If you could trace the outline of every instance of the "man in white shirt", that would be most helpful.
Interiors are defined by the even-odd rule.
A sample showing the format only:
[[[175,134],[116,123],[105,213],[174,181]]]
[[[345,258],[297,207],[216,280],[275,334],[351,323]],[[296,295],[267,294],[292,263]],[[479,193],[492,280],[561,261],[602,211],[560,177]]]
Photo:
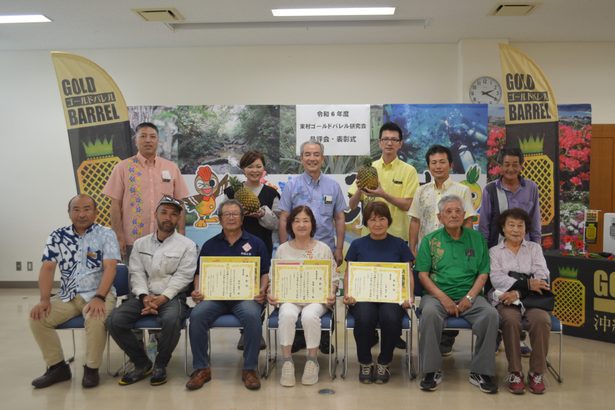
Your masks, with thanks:
[[[186,318],[186,289],[193,279],[197,264],[196,245],[193,241],[176,232],[183,208],[181,201],[169,196],[163,196],[156,209],[157,231],[136,240],[130,258],[129,270],[131,287],[131,296],[108,317],[107,326],[110,334],[134,364],[134,370],[124,375],[119,382],[120,385],[129,385],[141,380],[151,374],[150,384],[155,386],[166,383],[166,367],[179,340],[181,328]],[[131,332],[135,322],[147,315],[156,315],[161,327],[156,359],[153,365],[144,350],[143,342]]]

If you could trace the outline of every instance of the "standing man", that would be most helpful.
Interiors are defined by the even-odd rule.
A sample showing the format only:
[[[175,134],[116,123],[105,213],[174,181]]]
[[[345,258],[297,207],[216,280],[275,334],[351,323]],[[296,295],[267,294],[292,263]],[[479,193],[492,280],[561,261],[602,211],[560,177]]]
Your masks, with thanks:
[[[163,196],[156,209],[157,231],[136,240],[130,259],[129,270],[131,289],[131,296],[109,316],[107,323],[109,333],[134,364],[134,370],[124,375],[119,382],[120,385],[129,385],[141,380],[151,374],[150,384],[155,386],[167,383],[166,367],[179,340],[183,323],[186,317],[186,290],[193,278],[196,267],[196,243],[175,231],[179,221],[183,218],[181,201],[169,196]],[[137,339],[132,330],[135,323],[145,315],[156,315],[161,326],[156,359],[153,365],[146,354],[142,340]]]
[[[40,302],[32,308],[30,315],[30,328],[43,354],[48,370],[41,376],[31,381],[34,388],[43,388],[71,378],[70,366],[65,361],[60,341],[55,327],[82,313],[85,318],[86,350],[86,361],[82,383],[85,388],[96,387],[99,383],[99,370],[106,341],[105,319],[115,305],[115,296],[112,286],[116,271],[117,261],[120,257],[119,247],[114,231],[94,223],[97,215],[97,205],[89,195],[81,194],[72,198],[68,205],[68,213],[73,225],[57,229],[51,233],[44,249],[39,277]],[[55,269],[58,264],[60,269],[60,293],[52,298],[51,294]]]
[[[242,373],[242,380],[246,388],[253,390],[260,389],[260,381],[258,373],[258,358],[262,333],[261,316],[269,282],[270,255],[263,241],[259,238],[242,229],[244,213],[243,208],[239,202],[233,199],[223,202],[219,208],[220,222],[222,226],[222,232],[205,242],[198,256],[255,256],[260,257],[260,293],[252,300],[231,301],[217,300],[203,300],[203,296],[199,290],[200,264],[197,268],[194,283],[195,290],[191,293],[192,298],[197,304],[191,312],[189,333],[193,359],[193,368],[195,369],[186,385],[186,389],[193,390],[200,389],[204,384],[211,380],[211,372],[208,354],[208,338],[209,330],[217,318],[224,314],[232,313],[238,318],[244,330],[245,345],[243,355],[244,361]]]
[[[438,201],[438,217],[443,227],[425,236],[421,243],[415,267],[424,290],[420,306],[421,310],[419,347],[421,366],[424,375],[420,383],[421,390],[434,391],[442,379],[441,366],[442,360],[441,353],[438,348],[447,316],[463,317],[472,324],[472,333],[477,337],[471,363],[469,381],[485,393],[496,393],[498,388],[495,379],[495,339],[498,328],[498,314],[482,294],[482,290],[487,280],[490,269],[489,253],[482,235],[474,230],[463,226],[465,214],[463,199],[454,195],[445,195]]]
[[[153,124],[145,121],[136,127],[135,141],[138,151],[136,155],[122,161],[116,165],[103,191],[104,194],[111,198],[111,206],[110,211],[112,228],[116,234],[119,242],[123,261],[128,260],[135,240],[145,235],[155,232],[156,226],[155,209],[158,202],[163,195],[167,195],[181,199],[187,197],[189,192],[187,187],[176,164],[157,155],[158,141],[158,128]],[[177,226],[180,233],[185,235],[185,218],[180,218]]]
[[[521,174],[523,167],[524,157],[522,151],[518,148],[503,148],[500,152],[501,175],[498,179],[487,184],[483,190],[480,211],[479,230],[485,238],[489,248],[497,245],[500,239],[497,221],[499,216],[504,210],[512,208],[520,208],[527,212],[531,221],[531,231],[526,234],[526,239],[541,244],[541,219],[538,187],[533,181],[523,178]]]
[[[307,205],[312,211],[316,220],[316,230],[314,238],[328,245],[333,253],[337,266],[340,266],[343,261],[343,252],[345,229],[345,213],[346,205],[342,191],[338,183],[329,176],[322,174],[321,168],[324,162],[324,146],[319,142],[310,140],[302,143],[300,149],[300,158],[305,172],[290,180],[284,188],[279,205],[280,212],[279,221],[279,239],[280,245],[288,240],[287,221],[290,213],[296,206]],[[302,330],[298,330],[292,348],[293,352],[305,347],[305,341]],[[329,333],[324,331],[321,333],[320,349],[323,354],[329,353]]]
[[[414,196],[419,184],[416,170],[413,166],[402,161],[398,157],[398,153],[403,145],[403,136],[401,128],[396,123],[388,122],[381,127],[379,133],[379,146],[382,152],[381,158],[373,162],[372,166],[377,170],[379,185],[374,191],[364,187],[357,187],[356,182],[348,189],[349,201],[349,209],[354,209],[367,198],[385,202],[389,208],[393,221],[388,230],[390,234],[408,241],[409,219],[407,212],[410,208]],[[368,235],[368,229],[364,227],[364,235]]]
[[[292,209],[300,205],[308,205],[316,217],[316,231],[314,239],[324,242],[331,248],[338,266],[342,263],[345,228],[345,220],[344,211],[346,207],[344,196],[338,183],[329,176],[322,174],[321,169],[324,162],[324,146],[318,141],[307,141],[301,144],[300,151],[301,161],[304,169],[304,173],[295,177],[288,182],[283,190],[279,207],[280,211],[279,224],[279,240],[281,244],[288,240],[288,234],[286,229],[288,217]]]
[[[433,145],[428,150],[425,157],[428,168],[432,176],[432,181],[419,187],[408,213],[410,217],[409,242],[412,253],[416,255],[419,244],[426,235],[442,227],[442,223],[439,219],[437,205],[440,199],[447,195],[455,195],[462,199],[465,212],[463,226],[472,229],[472,219],[475,214],[473,210],[471,194],[469,188],[457,182],[452,181],[450,174],[452,167],[452,155],[450,149],[441,145]],[[442,334],[440,349],[442,356],[449,356],[452,352],[452,346],[459,331],[453,330],[447,330]]]

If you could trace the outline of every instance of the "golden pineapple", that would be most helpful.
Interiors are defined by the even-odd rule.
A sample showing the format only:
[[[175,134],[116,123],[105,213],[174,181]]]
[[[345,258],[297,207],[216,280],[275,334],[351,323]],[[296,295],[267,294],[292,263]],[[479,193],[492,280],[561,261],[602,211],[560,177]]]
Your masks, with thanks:
[[[234,198],[241,203],[243,207],[246,214],[251,214],[257,212],[261,206],[260,202],[257,196],[251,191],[244,186],[235,176],[230,176],[229,182],[234,192]]]
[[[78,168],[77,172],[79,192],[90,195],[98,203],[98,215],[96,221],[99,225],[111,226],[110,208],[111,202],[110,198],[102,194],[103,189],[108,180],[115,165],[120,162],[120,158],[113,155],[113,144],[112,139],[107,139],[99,140],[98,138],[93,142],[83,143],[86,156],[86,160],[83,161]]]
[[[536,183],[539,189],[539,200],[541,215],[541,225],[545,226],[551,223],[555,215],[555,207],[554,166],[553,162],[548,156],[543,153],[544,138],[528,136],[528,139],[519,139],[520,148],[523,153],[525,158],[523,176],[531,180]]]
[[[555,296],[555,306],[553,314],[565,325],[569,326],[580,327],[585,323],[585,286],[577,279],[578,273],[577,269],[569,267],[560,267],[559,270],[560,277],[556,278],[552,284],[552,290]]]
[[[358,169],[357,174],[356,183],[358,188],[361,189],[367,188],[368,189],[373,190],[377,188],[379,184],[377,171],[372,165],[371,158],[367,157],[361,158],[361,167]]]

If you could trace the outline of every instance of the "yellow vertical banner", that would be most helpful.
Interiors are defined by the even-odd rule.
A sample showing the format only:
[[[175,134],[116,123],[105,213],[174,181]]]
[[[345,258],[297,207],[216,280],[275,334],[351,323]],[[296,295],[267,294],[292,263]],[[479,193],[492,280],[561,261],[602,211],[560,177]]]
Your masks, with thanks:
[[[538,184],[542,231],[541,245],[545,249],[559,248],[559,138],[558,111],[554,93],[548,80],[538,65],[524,53],[506,44],[499,44],[502,71],[504,104],[506,131],[506,146],[520,148],[524,155],[523,176]]]
[[[110,200],[101,193],[114,167],[121,159],[129,157],[133,153],[127,107],[123,96],[116,83],[105,70],[93,62],[81,56],[63,52],[52,52],[51,56],[55,70],[66,122],[76,183],[78,192],[87,194],[93,197],[99,205],[98,223],[110,226]]]

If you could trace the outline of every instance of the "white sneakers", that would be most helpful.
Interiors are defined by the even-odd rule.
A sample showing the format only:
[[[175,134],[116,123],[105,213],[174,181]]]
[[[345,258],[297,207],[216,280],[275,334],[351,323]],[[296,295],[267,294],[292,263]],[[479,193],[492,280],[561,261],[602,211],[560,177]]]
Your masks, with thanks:
[[[318,382],[319,374],[319,366],[317,362],[313,360],[306,360],[301,382],[304,385],[313,385]],[[295,370],[294,363],[290,360],[284,360],[281,370],[280,384],[285,387],[294,387],[296,382],[295,377]]]
[[[290,360],[285,360],[282,366],[280,380],[280,384],[285,387],[291,387],[295,386],[295,370],[294,363]]]
[[[319,367],[318,363],[314,360],[307,360],[305,365],[304,370],[302,377],[302,385],[313,385],[318,382],[319,372]]]

